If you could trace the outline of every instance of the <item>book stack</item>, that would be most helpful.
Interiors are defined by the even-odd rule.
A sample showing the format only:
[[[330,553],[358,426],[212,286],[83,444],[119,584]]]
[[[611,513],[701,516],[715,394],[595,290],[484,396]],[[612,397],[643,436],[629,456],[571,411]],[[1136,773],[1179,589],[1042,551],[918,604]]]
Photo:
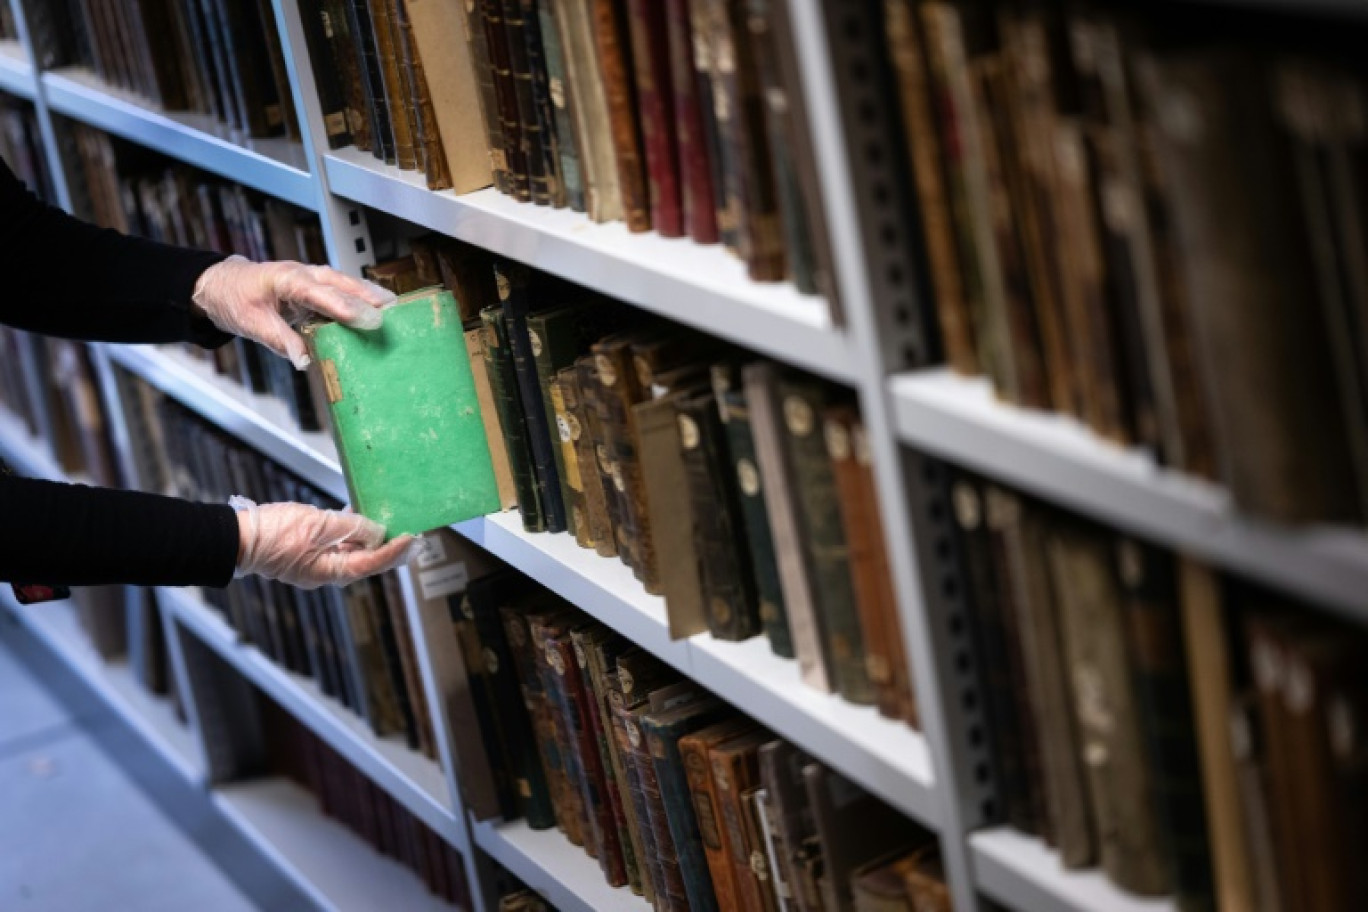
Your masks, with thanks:
[[[1178,555],[1070,516],[989,482],[961,473],[951,487],[957,546],[981,658],[1003,815],[1013,827],[1044,839],[1067,870],[1098,867],[1123,890],[1145,896],[1175,896],[1179,909],[1351,909],[1368,902],[1368,886],[1356,858],[1366,845],[1361,803],[1368,790],[1360,735],[1368,713],[1368,680],[1361,671],[1368,644],[1362,633]]]
[[[238,579],[222,590],[207,589],[202,593],[244,639],[287,670],[312,679],[324,695],[332,697],[366,720],[377,737],[398,734],[431,759],[437,757],[430,713],[417,664],[415,643],[397,579],[392,573],[341,588],[330,586],[308,591],[253,577]],[[342,506],[123,370],[115,372],[134,458],[144,489],[202,501],[224,502],[235,493],[260,503],[290,501],[337,509]]]
[[[927,282],[947,361],[959,373],[987,375],[1005,402],[1073,415],[1110,442],[1148,447],[1164,464],[1227,484],[1240,508],[1282,522],[1362,522],[1368,514],[1368,252],[1364,239],[1368,112],[1360,62],[1343,38],[1305,23],[1152,4],[1142,19],[1097,5],[890,0],[885,6],[888,64],[900,104],[906,168],[920,214]]]
[[[315,796],[322,812],[370,844],[372,848],[418,875],[430,892],[464,911],[472,907],[462,854],[280,707],[256,690],[262,729],[266,735],[269,771],[287,777]]]
[[[428,285],[447,284],[459,304],[503,504],[517,507],[527,532],[571,532],[580,546],[628,565],[648,592],[665,598],[672,637],[708,632],[723,640],[741,640],[764,634],[777,655],[798,659],[806,683],[916,725],[916,710],[890,576],[864,428],[852,393],[792,371],[453,240],[428,236],[411,240],[412,253],[368,268],[366,276],[398,294]]]
[[[460,100],[461,129],[486,139],[490,165],[483,180],[519,200],[584,212],[596,221],[624,220],[630,230],[723,244],[743,259],[755,281],[791,281],[801,290],[835,300],[831,259],[786,0],[671,0],[665,4],[631,0],[472,0],[432,25],[446,31],[432,36],[415,18],[443,18],[411,0],[379,0],[350,4],[335,0],[313,0],[315,29],[334,38],[310,42],[324,108],[336,112],[335,146],[353,143],[403,167],[414,167],[410,125],[425,126],[405,96],[409,82],[394,61],[407,65],[411,53],[403,21],[412,15],[414,44],[445,37],[444,54],[460,57],[452,75],[478,91]],[[441,120],[442,103],[433,83],[433,100]]]
[[[234,141],[279,136],[297,141],[301,135],[272,4],[263,0],[121,0],[111,3],[75,0],[69,3],[42,4],[35,25],[35,41],[48,66],[63,64],[85,67],[110,86],[117,87],[165,111],[198,113],[215,119]]]
[[[102,132],[77,124],[69,125],[80,166],[79,179],[72,182],[82,189],[88,203],[86,215],[97,224],[165,243],[244,256],[254,261],[293,260],[305,263],[327,263],[319,220],[314,214],[116,140]],[[327,410],[319,408],[322,392],[285,360],[255,342],[239,338],[211,353],[186,344],[186,351],[213,364],[220,373],[238,377],[251,392],[280,398],[302,430],[322,431]]]
[[[499,570],[471,580],[463,594],[449,602],[467,672],[470,724],[455,726],[466,808],[479,818],[521,816],[533,830],[555,828],[597,860],[607,882],[647,897],[657,909],[778,909],[781,898],[805,909],[861,909],[875,896],[886,910],[950,910],[935,839],[914,823],[605,627],[514,570]]]

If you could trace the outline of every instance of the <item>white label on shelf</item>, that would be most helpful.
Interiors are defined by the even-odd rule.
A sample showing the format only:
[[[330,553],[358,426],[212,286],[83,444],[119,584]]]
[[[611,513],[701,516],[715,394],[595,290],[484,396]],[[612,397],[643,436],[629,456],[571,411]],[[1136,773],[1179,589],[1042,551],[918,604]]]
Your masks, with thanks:
[[[469,581],[468,570],[464,561],[459,561],[436,569],[421,571],[418,576],[420,588],[425,599],[432,599],[444,597],[464,591]]]
[[[430,568],[436,564],[444,562],[447,558],[446,550],[440,534],[429,534],[421,537],[421,548],[416,558],[416,565],[420,570]]]

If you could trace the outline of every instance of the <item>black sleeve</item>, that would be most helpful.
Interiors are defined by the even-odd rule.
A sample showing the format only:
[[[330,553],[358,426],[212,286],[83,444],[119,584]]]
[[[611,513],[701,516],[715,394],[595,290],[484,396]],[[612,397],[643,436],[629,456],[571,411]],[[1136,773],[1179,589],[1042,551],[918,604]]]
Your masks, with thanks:
[[[3,268],[4,286],[0,296],[0,323],[44,334],[85,340],[123,342],[160,342],[191,341],[207,348],[221,345],[232,337],[217,330],[190,301],[196,281],[205,269],[225,258],[220,254],[171,246],[93,226],[41,201],[0,160],[0,264]]]
[[[230,582],[237,562],[239,530],[235,511],[227,505],[198,503],[152,494],[114,490],[23,478],[0,472],[0,581],[71,586],[110,584],[223,587]]]

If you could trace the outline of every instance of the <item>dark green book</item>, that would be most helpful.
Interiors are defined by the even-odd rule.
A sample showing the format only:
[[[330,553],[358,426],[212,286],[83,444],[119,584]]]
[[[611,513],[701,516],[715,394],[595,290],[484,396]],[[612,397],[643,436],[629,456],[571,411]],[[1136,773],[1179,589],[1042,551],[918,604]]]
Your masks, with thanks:
[[[642,734],[647,738],[674,849],[675,857],[692,912],[716,912],[718,905],[692,800],[687,773],[679,751],[679,739],[724,719],[734,712],[719,700],[708,698],[668,710],[649,714],[642,718]]]
[[[566,514],[556,462],[558,448],[552,446],[550,424],[539,384],[528,324],[531,308],[531,272],[525,265],[499,258],[495,262],[495,273],[517,388],[522,404],[533,476],[548,532],[559,532],[567,530]]]
[[[832,389],[823,381],[790,373],[781,374],[777,388],[782,411],[783,445],[788,451],[801,523],[803,549],[812,571],[815,605],[837,692],[853,703],[873,704],[875,693],[867,672],[862,630],[857,610],[834,472],[824,439],[821,416],[832,397]]]
[[[390,538],[403,533],[420,533],[500,510],[499,498],[462,327],[453,296],[444,290],[430,289],[402,296],[385,310],[383,326],[373,331],[358,331],[333,322],[305,327],[305,336],[327,392],[333,432],[354,510],[384,525]]]
[[[565,200],[571,210],[585,212],[584,185],[576,139],[572,126],[571,103],[572,86],[567,77],[560,30],[556,20],[555,4],[549,0],[537,0],[538,14],[548,88]]]
[[[519,395],[506,328],[501,307],[493,304],[479,313],[485,332],[485,353],[490,384],[505,440],[520,512],[524,528],[530,532],[544,531],[547,526],[534,478],[521,400]]]
[[[758,465],[746,396],[738,373],[732,364],[720,364],[713,367],[712,376],[720,419],[725,430],[730,457],[730,470],[734,472],[739,499],[743,529],[748,543],[757,592],[759,617],[774,654],[793,659],[795,653],[785,608],[765,499],[766,495]]]

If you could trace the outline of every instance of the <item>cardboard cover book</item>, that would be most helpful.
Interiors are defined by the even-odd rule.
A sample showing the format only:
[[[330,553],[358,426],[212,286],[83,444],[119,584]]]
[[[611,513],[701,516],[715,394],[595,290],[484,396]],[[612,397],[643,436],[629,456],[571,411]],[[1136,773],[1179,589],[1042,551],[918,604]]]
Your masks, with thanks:
[[[449,290],[431,287],[401,296],[384,310],[384,324],[376,331],[358,331],[336,323],[311,324],[303,330],[314,365],[324,381],[336,444],[354,510],[385,525],[389,538],[406,533],[417,534],[500,510],[497,487],[457,305]]]

